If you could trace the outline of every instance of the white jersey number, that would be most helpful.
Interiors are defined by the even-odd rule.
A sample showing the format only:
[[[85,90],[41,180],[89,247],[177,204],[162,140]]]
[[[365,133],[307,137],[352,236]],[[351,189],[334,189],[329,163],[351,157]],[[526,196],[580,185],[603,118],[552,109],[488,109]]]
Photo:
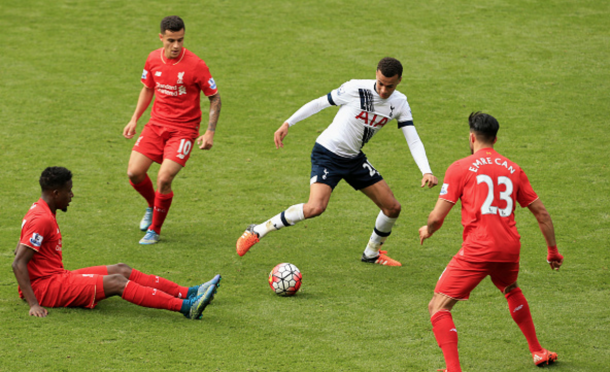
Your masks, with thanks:
[[[184,159],[189,153],[192,147],[192,142],[188,140],[184,139],[182,139],[179,146],[177,153],[177,157],[181,158],[179,159]]]
[[[500,193],[500,199],[506,201],[507,205],[505,208],[498,210],[498,207],[492,205],[494,198],[494,184],[492,178],[487,175],[482,174],[477,176],[477,184],[485,183],[488,187],[488,194],[481,208],[481,214],[498,214],[502,217],[507,217],[512,213],[513,203],[511,196],[513,189],[512,181],[508,177],[502,176],[498,177],[497,184],[506,186],[506,190]]]

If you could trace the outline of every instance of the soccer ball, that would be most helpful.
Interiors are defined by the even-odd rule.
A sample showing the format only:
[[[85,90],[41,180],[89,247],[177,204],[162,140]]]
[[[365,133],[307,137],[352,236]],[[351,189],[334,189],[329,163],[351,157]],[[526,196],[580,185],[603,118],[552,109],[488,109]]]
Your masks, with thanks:
[[[298,268],[294,265],[289,263],[281,263],[274,267],[269,276],[269,284],[272,290],[277,294],[283,296],[293,296],[299,289],[302,282],[302,275]]]

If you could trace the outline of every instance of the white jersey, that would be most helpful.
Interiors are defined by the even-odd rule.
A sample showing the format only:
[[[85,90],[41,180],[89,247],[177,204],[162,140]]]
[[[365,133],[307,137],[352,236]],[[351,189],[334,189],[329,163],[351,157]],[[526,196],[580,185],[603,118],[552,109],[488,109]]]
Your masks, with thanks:
[[[330,104],[340,106],[339,110],[330,126],[318,137],[316,141],[332,152],[343,157],[352,158],[358,155],[365,144],[382,128],[392,119],[396,119],[400,125],[412,125],[413,121],[410,108],[405,95],[395,90],[388,99],[381,98],[375,90],[376,80],[351,80],[340,87],[330,92],[327,97]]]
[[[292,115],[287,121],[290,126],[332,105],[341,106],[330,126],[315,141],[337,155],[347,158],[354,158],[360,153],[363,146],[382,128],[391,120],[396,119],[406,138],[412,154],[422,174],[432,173],[426,156],[424,147],[415,129],[411,112],[406,96],[398,91],[394,91],[388,99],[384,99],[379,96],[375,88],[376,80],[350,80],[337,89],[333,90],[326,96],[321,97],[308,103]]]

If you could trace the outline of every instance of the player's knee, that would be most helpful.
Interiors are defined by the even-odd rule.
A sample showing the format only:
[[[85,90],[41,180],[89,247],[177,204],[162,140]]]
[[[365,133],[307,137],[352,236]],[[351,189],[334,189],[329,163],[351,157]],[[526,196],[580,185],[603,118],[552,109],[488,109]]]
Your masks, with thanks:
[[[322,214],[326,210],[326,206],[321,204],[313,205],[306,204],[303,209],[305,218],[310,218],[318,216]]]
[[[430,316],[432,316],[437,310],[435,309],[435,305],[434,296],[430,301],[428,305],[428,308]]]
[[[516,282],[508,286],[504,289],[503,294],[507,294],[518,287],[517,283]]]
[[[163,194],[171,192],[171,185],[174,177],[164,174],[159,174],[157,180],[157,186],[159,191]]]
[[[146,173],[138,172],[128,168],[127,174],[131,182],[135,184],[142,182],[144,180]]]
[[[391,218],[395,218],[399,217],[401,210],[401,205],[398,201],[394,201],[391,205],[388,206],[383,209],[383,213],[387,216]]]
[[[125,287],[128,282],[127,278],[120,274],[114,274],[110,275],[104,276],[103,280],[104,290],[106,297],[117,295],[122,295],[123,291]]]
[[[119,274],[128,279],[131,275],[132,269],[131,267],[123,263],[119,263],[115,265],[117,272],[115,273]]]

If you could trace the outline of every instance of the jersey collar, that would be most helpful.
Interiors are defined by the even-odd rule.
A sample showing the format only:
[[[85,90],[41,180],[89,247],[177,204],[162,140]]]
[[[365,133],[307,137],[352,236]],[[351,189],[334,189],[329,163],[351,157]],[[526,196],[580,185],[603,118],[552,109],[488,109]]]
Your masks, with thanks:
[[[186,47],[185,49],[183,46],[181,55],[176,59],[166,59],[164,55],[164,50],[162,47],[160,50],[160,57],[162,62],[167,65],[176,65],[181,62],[184,57],[186,53]],[[175,60],[178,60],[174,63],[171,62]]]

